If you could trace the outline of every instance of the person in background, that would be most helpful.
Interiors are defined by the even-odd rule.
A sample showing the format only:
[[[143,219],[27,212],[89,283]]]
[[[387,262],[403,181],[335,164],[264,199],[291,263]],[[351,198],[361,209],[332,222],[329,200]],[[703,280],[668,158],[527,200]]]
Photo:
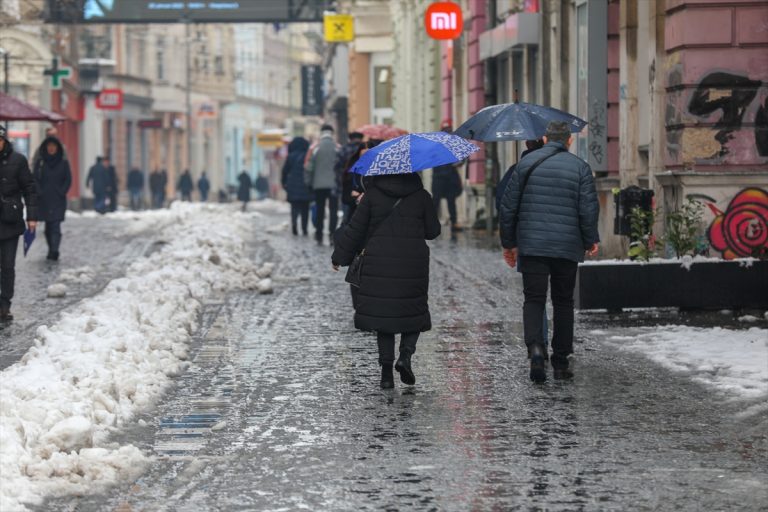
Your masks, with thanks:
[[[337,187],[340,191],[340,198],[342,210],[342,225],[347,224],[352,215],[357,204],[356,200],[352,197],[353,183],[353,175],[347,171],[352,167],[360,155],[360,151],[364,146],[364,135],[359,132],[351,132],[348,136],[348,142],[343,146],[339,152],[336,167],[337,181],[338,179]]]
[[[206,171],[203,171],[200,178],[198,180],[197,185],[200,196],[200,200],[203,202],[207,202],[208,197],[210,189],[210,183],[206,175]]]
[[[111,164],[111,161],[109,157],[105,157],[104,159],[108,172],[108,190],[107,192],[109,201],[108,202],[108,209],[111,213],[117,211],[118,203],[118,179],[115,166]]]
[[[89,170],[86,181],[86,187],[91,188],[94,198],[94,210],[102,214],[106,213],[107,209],[107,197],[109,186],[109,172],[107,166],[109,162],[108,157],[97,157],[96,162]]]
[[[60,254],[59,250],[62,238],[61,223],[64,221],[67,207],[67,194],[71,186],[72,178],[70,167],[68,161],[64,159],[64,151],[61,142],[55,137],[47,137],[38,149],[41,156],[36,167],[33,171],[37,186],[39,203],[38,208],[38,220],[45,223],[44,233],[48,248],[47,260],[58,261]]]
[[[310,144],[304,137],[295,137],[288,146],[288,155],[283,166],[281,183],[287,194],[287,199],[291,206],[291,222],[293,236],[298,235],[298,220],[301,216],[301,229],[304,236],[308,236],[309,204],[312,196],[304,181],[304,160]]]
[[[238,188],[237,195],[238,200],[242,202],[242,211],[245,212],[247,208],[247,205],[251,198],[251,189],[253,185],[251,178],[244,169],[239,176],[238,179],[239,184]]]
[[[269,182],[268,178],[261,174],[258,174],[254,184],[254,187],[257,193],[258,200],[262,200],[269,197]]]
[[[142,209],[142,197],[144,185],[144,175],[139,169],[134,167],[128,174],[127,182],[127,186],[130,196],[130,205],[132,210],[136,211]]]
[[[460,175],[456,164],[446,164],[437,166],[433,168],[432,181],[432,193],[434,206],[439,219],[440,215],[440,208],[443,198],[446,201],[451,225],[452,234],[462,229],[458,226],[457,217],[456,199],[461,195],[463,188]],[[441,130],[448,133],[452,132],[452,127],[448,123],[443,123]]]
[[[330,215],[328,230],[331,237],[338,226],[338,202],[336,171],[337,153],[337,146],[334,139],[334,130],[332,126],[326,124],[321,127],[321,135],[318,144],[311,152],[308,165],[305,171],[305,183],[313,190],[317,211],[317,221],[315,238],[318,244],[322,246],[326,204],[328,204]]]
[[[166,169],[161,169],[160,173],[159,182],[159,207],[164,207],[166,200],[167,189],[168,183],[168,174]]]
[[[430,195],[424,188],[420,176],[416,174],[397,174],[364,178],[366,191],[351,221],[335,234],[334,250],[331,259],[334,270],[351,264],[356,255],[364,251],[360,285],[354,299],[354,326],[363,331],[376,331],[381,369],[380,387],[385,389],[394,387],[393,362],[403,384],[413,385],[415,381],[411,360],[420,333],[431,329],[431,318],[428,305],[429,267],[430,252],[425,240],[431,240],[439,236],[441,229]],[[395,335],[401,333],[399,356],[395,364]]]
[[[187,202],[191,201],[191,196],[194,186],[189,170],[188,169],[183,172],[180,178],[177,187],[181,194],[182,200]]]
[[[40,158],[43,153],[41,150],[42,148],[42,143],[35,151],[34,156],[33,154],[31,169],[34,171],[38,166]],[[56,127],[52,126],[45,129],[45,138],[54,137],[58,139],[58,131]],[[62,147],[63,157],[64,160],[68,160],[67,155],[66,149],[59,139],[59,143],[60,143]]]
[[[4,127],[0,125],[0,322],[9,322],[13,320],[11,309],[15,283],[15,264],[19,238],[27,228],[34,233],[37,223],[37,204],[38,198],[35,181],[29,168],[27,160],[22,154],[15,152]],[[27,217],[26,225],[22,214],[25,209]]]
[[[599,240],[598,228],[599,204],[591,168],[587,163],[567,151],[574,140],[567,123],[554,121],[549,123],[542,148],[528,155],[519,162],[517,171],[504,192],[500,213],[500,233],[504,259],[511,268],[517,267],[522,274],[525,300],[523,310],[524,336],[530,360],[530,379],[538,383],[546,380],[542,326],[548,286],[551,279],[551,296],[554,310],[551,363],[555,380],[573,379],[573,373],[569,366],[568,356],[573,353],[574,305],[573,297],[578,266],[586,254],[593,255],[597,253]]]

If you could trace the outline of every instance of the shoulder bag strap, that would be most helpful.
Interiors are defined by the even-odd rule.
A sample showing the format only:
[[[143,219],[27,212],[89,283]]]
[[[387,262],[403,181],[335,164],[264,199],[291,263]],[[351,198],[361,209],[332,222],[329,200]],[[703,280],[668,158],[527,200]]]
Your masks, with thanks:
[[[519,216],[523,195],[529,179],[534,170],[542,163],[549,158],[565,150],[559,148],[551,154],[545,156],[534,163],[529,169],[523,180],[521,185],[519,198],[515,216],[516,221]]]

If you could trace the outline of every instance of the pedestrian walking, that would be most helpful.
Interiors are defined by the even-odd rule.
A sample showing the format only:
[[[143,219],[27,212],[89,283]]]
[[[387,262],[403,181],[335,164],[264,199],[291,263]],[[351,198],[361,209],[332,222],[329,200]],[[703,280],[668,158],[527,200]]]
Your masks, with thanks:
[[[142,209],[143,198],[142,198],[144,186],[144,175],[140,169],[134,167],[128,174],[127,183],[127,188],[129,189],[131,209],[135,211]]]
[[[71,186],[72,178],[69,162],[65,159],[63,146],[57,137],[48,137],[42,143],[38,151],[40,155],[37,166],[32,170],[37,185],[38,201],[38,220],[45,223],[44,233],[48,248],[47,260],[58,261],[60,254],[59,250],[62,238],[61,223],[64,221],[67,207],[67,194]]]
[[[291,218],[292,232],[294,236],[298,235],[298,219],[301,218],[301,229],[304,236],[308,235],[309,206],[312,197],[309,189],[306,185],[304,179],[304,162],[309,146],[309,141],[302,137],[295,137],[288,146],[288,155],[283,167],[281,183],[287,195],[287,199],[291,207]]]
[[[191,202],[191,196],[194,186],[189,170],[188,169],[184,171],[179,180],[177,188],[181,192],[182,201]]]
[[[505,260],[510,267],[516,267],[522,273],[525,299],[523,308],[524,336],[530,360],[530,378],[535,382],[546,381],[542,327],[548,284],[551,280],[551,297],[554,310],[551,363],[555,380],[568,379],[574,377],[567,358],[573,351],[574,309],[573,297],[578,263],[583,261],[585,253],[593,256],[598,250],[599,238],[597,226],[599,207],[592,171],[588,164],[568,151],[573,139],[567,122],[552,121],[547,127],[543,147],[522,159],[503,196],[500,214],[500,235]]]
[[[110,178],[108,168],[109,159],[106,157],[97,157],[96,162],[90,169],[86,181],[86,187],[91,188],[94,198],[94,210],[102,214],[106,213],[107,209],[107,203],[109,190]]]
[[[365,145],[363,141],[364,135],[359,132],[351,132],[348,136],[348,142],[342,147],[338,153],[336,174],[339,182],[337,187],[340,191],[340,199],[342,211],[342,219],[341,224],[346,226],[353,215],[357,202],[353,195],[355,175],[349,172],[352,165],[359,159],[360,153]]]
[[[161,208],[165,206],[166,200],[167,191],[168,183],[168,174],[166,169],[161,169],[159,179],[159,207]]]
[[[257,195],[257,200],[263,200],[269,197],[270,186],[269,185],[269,181],[267,177],[262,175],[263,174],[258,174],[256,179],[254,183],[254,187],[256,191]]]
[[[322,246],[326,203],[328,206],[330,215],[328,228],[330,236],[334,234],[338,224],[338,199],[336,167],[338,149],[334,139],[334,131],[332,126],[326,124],[321,127],[321,136],[318,143],[311,153],[305,174],[305,183],[312,189],[317,210],[316,242]]]
[[[463,191],[463,187],[458,169],[456,163],[440,165],[433,167],[432,182],[432,194],[434,205],[438,218],[440,218],[440,210],[442,201],[445,200],[447,205],[452,234],[462,229],[458,226],[456,200],[460,196]],[[441,130],[446,133],[452,133],[452,126],[446,122],[442,124]]]
[[[108,209],[111,213],[117,211],[118,203],[118,179],[115,166],[111,164],[111,161],[109,157],[105,157],[103,161],[107,167],[108,183],[107,195],[108,197]]]
[[[420,333],[431,329],[431,318],[428,305],[429,267],[429,249],[425,241],[438,237],[441,230],[430,194],[424,189],[420,176],[416,174],[396,174],[364,178],[366,192],[349,224],[336,233],[332,263],[335,270],[342,266],[349,266],[360,252],[364,251],[364,262],[360,274],[360,281],[354,301],[355,312],[354,321],[356,328],[377,333],[382,388],[394,387],[393,367],[395,352],[395,334],[401,334],[399,354],[395,368],[400,374],[401,381],[410,385],[415,383],[411,360]]]
[[[161,183],[162,177],[159,170],[155,169],[154,171],[150,173],[149,179],[149,183],[151,198],[152,207],[156,209],[162,207],[161,190]]]
[[[200,196],[200,200],[203,202],[207,202],[208,197],[210,189],[210,183],[206,175],[206,171],[203,171],[200,178],[198,180],[197,185]]]
[[[30,168],[33,172],[38,166],[42,155],[44,154],[42,144],[35,150],[31,163],[32,161]],[[54,137],[58,139],[58,131],[56,127],[51,126],[45,129],[45,138]],[[59,143],[62,144],[62,151],[64,160],[68,160],[67,155],[66,149],[59,139]]]
[[[19,237],[25,232],[23,212],[26,208],[26,228],[34,233],[37,222],[37,194],[35,182],[25,157],[20,153],[15,152],[4,127],[0,126],[0,322],[8,322],[12,320],[11,307],[15,282],[15,263]]]
[[[251,189],[253,185],[250,177],[244,169],[239,176],[238,179],[239,184],[238,188],[237,195],[238,200],[242,202],[242,211],[245,212],[247,208],[247,205],[250,200],[251,196]]]

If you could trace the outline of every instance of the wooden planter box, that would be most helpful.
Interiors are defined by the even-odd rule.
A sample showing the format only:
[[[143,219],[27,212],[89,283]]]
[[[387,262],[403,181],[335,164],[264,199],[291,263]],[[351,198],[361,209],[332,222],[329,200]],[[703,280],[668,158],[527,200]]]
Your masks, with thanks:
[[[584,310],[595,309],[620,310],[624,308],[677,307],[685,309],[768,309],[768,261],[744,260],[727,261],[723,260],[707,260],[693,263],[687,268],[678,260],[655,262],[618,262],[602,264],[583,264],[579,266],[575,295],[576,308]]]

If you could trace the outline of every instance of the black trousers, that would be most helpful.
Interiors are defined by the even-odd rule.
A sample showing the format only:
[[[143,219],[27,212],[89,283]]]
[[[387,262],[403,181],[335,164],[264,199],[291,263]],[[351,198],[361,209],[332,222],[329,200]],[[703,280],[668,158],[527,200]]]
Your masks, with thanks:
[[[519,260],[519,268],[523,275],[524,293],[525,298],[523,312],[525,344],[529,347],[534,344],[544,345],[543,330],[543,321],[548,284],[551,283],[551,296],[554,310],[552,345],[554,367],[556,359],[562,360],[573,352],[574,312],[574,291],[578,264],[570,260],[556,258],[521,256]]]
[[[61,221],[46,221],[44,232],[49,251],[52,253],[58,253],[62,238]]]
[[[325,217],[325,206],[327,201],[329,207],[330,214],[329,225],[329,232],[332,236],[336,229],[338,224],[338,197],[332,194],[332,189],[316,189],[314,192],[317,211],[317,217],[316,236],[319,240],[322,236]]]
[[[19,237],[18,236],[5,239],[0,239],[0,307],[10,308],[12,299],[14,294],[15,274],[15,263]]]
[[[308,231],[309,207],[309,201],[290,201],[291,209],[291,214],[292,230],[294,234],[298,234],[298,220],[301,216],[301,224],[302,232],[305,236]]]
[[[377,332],[377,339],[379,354],[379,364],[384,365],[386,364],[391,365],[395,362],[395,334],[379,332]],[[415,353],[417,340],[420,334],[417,331],[412,333],[402,333],[399,352],[411,354]]]
[[[446,199],[451,225],[454,226],[457,224],[457,218],[456,197],[453,195],[448,195],[442,196],[438,194],[433,196],[433,200],[435,208],[438,218],[440,217],[440,204],[442,199]]]

